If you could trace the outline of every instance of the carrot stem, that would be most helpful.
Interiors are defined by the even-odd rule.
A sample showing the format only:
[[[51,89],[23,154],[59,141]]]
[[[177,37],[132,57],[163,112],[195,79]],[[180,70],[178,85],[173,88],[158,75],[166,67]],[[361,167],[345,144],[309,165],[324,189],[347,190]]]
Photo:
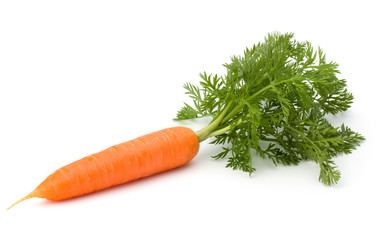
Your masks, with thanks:
[[[233,102],[229,102],[222,111],[220,115],[206,127],[196,132],[197,135],[200,142],[201,142],[207,139],[214,130],[218,127],[222,120],[226,115],[234,103]]]

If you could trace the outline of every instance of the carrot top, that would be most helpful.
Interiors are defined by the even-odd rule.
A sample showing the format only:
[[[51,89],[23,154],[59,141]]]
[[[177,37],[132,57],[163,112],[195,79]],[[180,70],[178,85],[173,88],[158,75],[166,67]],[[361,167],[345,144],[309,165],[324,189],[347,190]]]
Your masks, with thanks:
[[[340,173],[331,159],[340,154],[348,154],[364,140],[363,136],[342,125],[335,128],[326,118],[327,114],[335,114],[346,111],[350,107],[353,100],[353,95],[347,91],[345,79],[338,79],[339,72],[337,63],[326,61],[325,55],[320,47],[316,52],[309,42],[301,42],[294,40],[292,33],[281,34],[275,33],[268,35],[263,42],[246,49],[243,56],[235,56],[231,58],[231,62],[225,65],[227,72],[224,77],[205,73],[200,74],[201,80],[198,87],[190,83],[185,84],[186,93],[192,98],[194,107],[186,103],[177,114],[176,120],[182,120],[208,116],[213,118],[209,125],[196,133],[201,141],[215,136],[211,143],[224,145],[223,150],[213,158],[222,159],[228,157],[227,167],[244,171],[251,174],[256,170],[253,166],[251,149],[255,150],[260,157],[271,159],[275,165],[280,164],[286,165],[297,164],[302,160],[312,160],[319,164],[320,168],[319,180],[328,185],[336,183],[340,178]]]

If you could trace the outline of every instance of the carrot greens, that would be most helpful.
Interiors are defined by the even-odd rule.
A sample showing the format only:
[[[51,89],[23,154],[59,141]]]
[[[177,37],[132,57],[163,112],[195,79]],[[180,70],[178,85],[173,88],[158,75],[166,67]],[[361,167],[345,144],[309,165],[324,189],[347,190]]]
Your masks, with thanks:
[[[352,104],[353,96],[347,89],[346,80],[338,78],[338,63],[326,61],[324,52],[319,47],[316,51],[308,41],[302,42],[296,41],[292,33],[272,33],[267,36],[264,41],[246,49],[243,55],[232,57],[230,63],[224,64],[227,72],[224,76],[220,76],[206,73],[200,74],[201,80],[198,86],[188,82],[184,86],[186,93],[193,99],[193,105],[185,104],[177,114],[176,120],[183,120],[209,116],[214,117],[209,125],[196,133],[201,142],[213,136],[211,144],[223,144],[223,151],[213,157],[217,159],[228,158],[227,167],[244,171],[252,174],[255,170],[253,165],[251,148],[261,157],[271,159],[275,165],[296,165],[303,160],[314,160],[320,167],[319,180],[327,185],[335,184],[340,178],[340,172],[337,168],[332,158],[340,154],[348,154],[359,145],[365,139],[362,135],[343,125],[335,127],[326,118],[327,114],[335,114],[346,111]]]

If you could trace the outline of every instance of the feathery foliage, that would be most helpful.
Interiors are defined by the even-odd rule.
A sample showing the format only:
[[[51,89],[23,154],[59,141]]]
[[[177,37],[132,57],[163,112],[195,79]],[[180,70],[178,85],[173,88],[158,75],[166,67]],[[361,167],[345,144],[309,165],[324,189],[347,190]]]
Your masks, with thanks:
[[[308,41],[300,42],[295,40],[292,33],[273,33],[266,36],[265,41],[245,50],[243,56],[233,56],[229,64],[224,64],[228,72],[224,77],[205,73],[200,74],[201,80],[198,87],[188,82],[183,86],[193,101],[193,106],[186,103],[177,115],[176,120],[181,120],[209,116],[214,117],[209,125],[196,133],[201,141],[214,136],[211,144],[223,144],[223,151],[213,157],[217,159],[228,158],[227,167],[251,173],[255,171],[252,160],[251,148],[255,150],[262,158],[269,158],[276,164],[290,165],[297,164],[302,160],[314,160],[320,167],[319,180],[327,185],[335,184],[340,178],[340,173],[331,159],[340,154],[348,154],[363,141],[364,137],[345,126],[335,127],[326,120],[326,114],[336,114],[347,110],[351,105],[353,97],[346,87],[346,80],[337,78],[338,66],[335,62],[327,62],[323,51],[319,47],[316,52]]]

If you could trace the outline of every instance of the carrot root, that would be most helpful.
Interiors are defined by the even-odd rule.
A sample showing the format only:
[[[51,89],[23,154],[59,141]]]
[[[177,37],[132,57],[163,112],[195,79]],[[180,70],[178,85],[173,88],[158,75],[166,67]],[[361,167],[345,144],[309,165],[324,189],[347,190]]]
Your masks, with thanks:
[[[9,207],[8,210],[23,201],[34,197],[43,198],[50,200],[63,200],[79,196],[104,189],[112,186],[121,184],[171,169],[178,167],[188,162],[195,157],[199,149],[199,141],[195,132],[189,128],[183,127],[172,127],[148,134],[142,136],[132,140],[115,145],[100,152],[95,153],[78,160],[60,168],[50,175],[33,191]]]
[[[10,209],[19,203],[25,200],[35,197],[31,192],[30,194],[29,194],[26,196],[22,198],[16,202],[14,203],[9,207],[6,209],[8,210]]]

